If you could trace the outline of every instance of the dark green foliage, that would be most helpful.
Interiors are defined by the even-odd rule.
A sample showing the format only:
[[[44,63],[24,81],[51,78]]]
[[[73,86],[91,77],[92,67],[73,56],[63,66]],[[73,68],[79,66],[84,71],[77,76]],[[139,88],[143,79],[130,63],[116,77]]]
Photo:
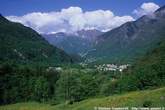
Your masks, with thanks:
[[[103,84],[100,91],[101,95],[109,96],[110,95],[116,94],[120,92],[117,88],[118,88],[118,82],[116,81],[108,81],[110,82],[105,82],[107,83]]]
[[[49,100],[53,98],[51,97],[54,96],[55,90],[55,84],[59,77],[59,73],[56,71],[44,71],[47,69],[44,67],[34,67],[32,68],[28,66],[15,66],[11,64],[2,64],[4,65],[0,65],[0,104],[14,103],[17,102],[34,100],[35,101],[44,102]]]
[[[159,43],[158,42],[157,48],[150,52],[145,56],[137,61],[132,68],[131,71],[126,72],[123,77],[119,79],[120,90],[125,91],[139,90],[156,87],[165,85],[165,73],[164,75],[165,69],[165,42],[164,40]]]
[[[92,73],[87,73],[82,71],[74,70],[67,70],[61,74],[60,78],[57,83],[57,88],[56,95],[58,99],[62,100],[79,101],[80,101],[87,98],[94,96],[98,93],[100,84],[99,85],[98,78],[98,77],[92,75]],[[94,74],[94,71],[93,72]]]
[[[152,101],[146,100],[145,102],[144,100],[143,107],[151,107],[152,105]]]

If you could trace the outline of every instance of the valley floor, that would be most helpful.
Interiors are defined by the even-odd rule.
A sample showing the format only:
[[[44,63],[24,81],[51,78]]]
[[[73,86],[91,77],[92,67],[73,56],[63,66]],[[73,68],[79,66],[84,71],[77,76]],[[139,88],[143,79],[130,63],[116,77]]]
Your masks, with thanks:
[[[138,91],[117,95],[101,98],[97,98],[85,100],[71,105],[62,104],[53,106],[49,104],[43,104],[34,102],[20,103],[8,105],[2,106],[0,106],[0,110],[94,110],[94,107],[98,106],[101,107],[141,107],[145,104],[143,103],[148,103],[153,107],[165,107],[165,87],[163,87],[161,88],[152,90]]]

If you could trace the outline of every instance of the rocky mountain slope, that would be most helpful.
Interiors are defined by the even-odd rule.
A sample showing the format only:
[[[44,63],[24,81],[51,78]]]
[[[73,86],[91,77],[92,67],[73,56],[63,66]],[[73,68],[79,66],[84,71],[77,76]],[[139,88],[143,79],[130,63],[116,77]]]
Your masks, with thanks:
[[[165,38],[165,30],[164,32],[165,26],[165,6],[159,9],[152,14],[143,16],[135,21],[131,22],[128,22],[119,27],[108,32],[98,37],[93,48],[96,50],[91,52],[90,52],[87,57],[88,59],[93,58],[94,58],[99,62],[116,62],[120,63],[125,62],[131,62],[138,57],[145,54],[148,50],[152,48],[160,41]]]
[[[101,35],[102,33],[103,35],[103,32],[96,30],[83,30],[79,31],[73,34],[69,34],[61,32],[54,34],[47,34],[42,36],[51,44],[58,47],[59,48],[63,49],[65,51],[69,54],[77,54],[81,56],[88,51],[91,50],[92,47],[94,42],[95,42],[97,36]]]

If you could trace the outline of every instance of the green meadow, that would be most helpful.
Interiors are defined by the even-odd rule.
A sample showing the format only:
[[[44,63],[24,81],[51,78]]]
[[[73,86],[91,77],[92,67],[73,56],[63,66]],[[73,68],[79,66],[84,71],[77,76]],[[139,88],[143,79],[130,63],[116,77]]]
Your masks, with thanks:
[[[127,93],[119,95],[115,95],[107,97],[98,98],[88,99],[80,102],[76,102],[72,104],[65,104],[53,105],[41,103],[34,102],[30,102],[13,104],[2,106],[0,106],[0,110],[94,110],[94,107],[142,107],[146,105],[144,104],[148,104],[148,107],[161,107],[165,106],[165,87],[163,87],[161,88],[152,90],[138,91]]]

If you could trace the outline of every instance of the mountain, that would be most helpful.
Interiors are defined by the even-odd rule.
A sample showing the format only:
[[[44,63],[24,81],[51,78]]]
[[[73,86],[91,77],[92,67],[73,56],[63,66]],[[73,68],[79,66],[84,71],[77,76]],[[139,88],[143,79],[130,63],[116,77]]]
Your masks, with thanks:
[[[91,30],[83,30],[77,31],[77,35],[90,41],[90,42],[94,42],[96,40],[97,36],[99,36],[103,34],[103,33],[105,33],[98,30],[95,29]]]
[[[72,61],[72,58],[62,50],[55,47],[51,45],[35,31],[28,27],[26,27],[21,24],[8,21],[8,20],[1,15],[0,16],[0,62],[11,61],[15,61],[19,63],[30,63],[28,62],[35,63],[50,63],[48,64],[64,63],[62,62],[68,63]]]
[[[85,39],[74,35],[70,35],[63,33],[59,33],[55,34],[43,35],[46,40],[51,44],[58,47],[59,48],[65,51],[69,54],[75,54],[80,55],[85,52],[92,47],[91,46],[91,45],[89,41]]]
[[[58,48],[62,49],[68,53],[69,54],[76,54],[81,56],[85,53],[91,49],[92,49],[92,45],[94,42],[97,36],[101,35],[103,32],[96,30],[80,30],[82,31],[77,31],[77,32],[73,34],[69,34],[61,32],[54,34],[48,34],[42,35],[49,43],[53,45],[58,47]]]
[[[98,61],[99,62],[105,63],[113,62],[117,63],[128,62],[126,63],[134,61],[137,57],[144,55],[147,51],[155,47],[156,44],[160,41],[165,38],[165,30],[164,32],[165,26],[165,6],[163,6],[152,14],[143,16],[135,21],[131,22],[128,22],[124,24],[119,27],[112,30],[103,34],[103,35],[97,37],[94,47],[92,47],[96,50],[89,53],[88,53],[87,57],[88,59],[92,58]]]

